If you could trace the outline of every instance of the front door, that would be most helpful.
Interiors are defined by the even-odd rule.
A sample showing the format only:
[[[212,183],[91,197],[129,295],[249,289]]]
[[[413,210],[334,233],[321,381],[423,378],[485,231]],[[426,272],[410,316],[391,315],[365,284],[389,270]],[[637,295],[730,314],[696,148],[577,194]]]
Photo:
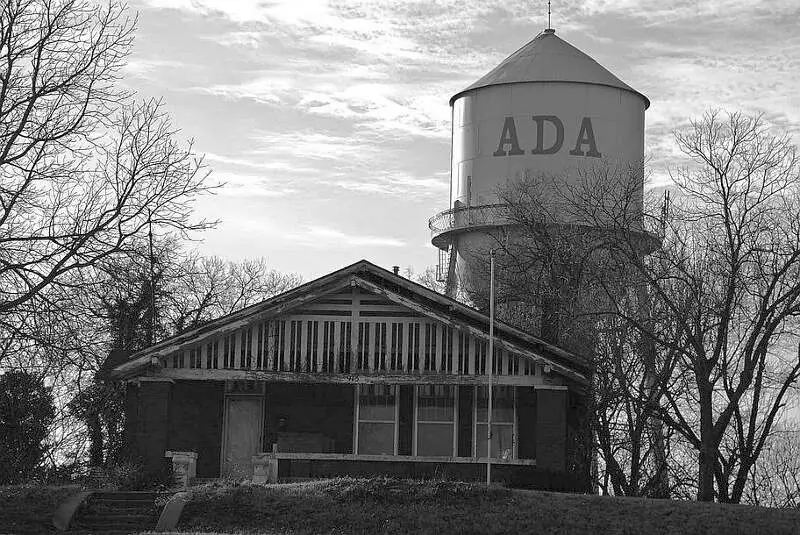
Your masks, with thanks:
[[[223,476],[236,479],[249,478],[253,476],[252,456],[261,450],[263,417],[261,397],[243,396],[241,397],[228,397],[226,401],[225,432],[223,446]]]

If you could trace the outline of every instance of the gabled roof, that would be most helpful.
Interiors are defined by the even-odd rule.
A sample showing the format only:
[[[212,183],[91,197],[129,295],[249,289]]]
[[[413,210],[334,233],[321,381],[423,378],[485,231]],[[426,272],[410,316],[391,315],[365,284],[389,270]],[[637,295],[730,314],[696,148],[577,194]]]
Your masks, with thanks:
[[[455,322],[485,337],[489,331],[489,318],[477,310],[382,268],[365,259],[254,305],[214,320],[194,329],[166,339],[152,346],[132,354],[123,362],[118,361],[109,374],[110,379],[131,377],[144,370],[157,358],[168,355],[189,344],[193,344],[220,331],[238,328],[258,318],[262,319],[288,313],[292,310],[328,294],[349,286],[359,286],[371,292],[380,294],[399,304],[415,310],[421,314],[438,321]],[[495,321],[495,337],[499,345],[534,354],[545,363],[553,367],[559,373],[585,385],[589,367],[585,359],[504,323]]]
[[[650,103],[647,97],[627,85],[589,56],[556,35],[554,30],[546,30],[505,59],[496,67],[473,84],[453,96],[450,100],[450,105],[463,94],[476,89],[497,85],[534,82],[560,82],[581,83],[607,86],[629,91],[641,97],[645,102],[645,109],[649,107]]]

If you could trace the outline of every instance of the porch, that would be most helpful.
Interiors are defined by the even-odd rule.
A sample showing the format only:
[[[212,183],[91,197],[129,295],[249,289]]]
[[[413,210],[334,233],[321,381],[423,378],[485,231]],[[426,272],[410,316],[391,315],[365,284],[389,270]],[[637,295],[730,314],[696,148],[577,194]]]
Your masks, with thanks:
[[[131,404],[146,405],[145,410],[128,411],[141,417],[132,427],[137,430],[128,442],[137,446],[139,457],[163,460],[164,450],[196,451],[198,478],[252,478],[254,456],[267,453],[277,461],[279,478],[381,475],[414,478],[440,476],[458,479],[481,479],[487,459],[487,386],[480,384],[293,383],[261,381],[195,381],[166,379],[145,381],[129,386]],[[537,467],[552,471],[565,470],[567,391],[565,387],[498,384],[493,387],[492,459],[497,475],[528,472]],[[162,411],[152,411],[153,404],[162,406]]]

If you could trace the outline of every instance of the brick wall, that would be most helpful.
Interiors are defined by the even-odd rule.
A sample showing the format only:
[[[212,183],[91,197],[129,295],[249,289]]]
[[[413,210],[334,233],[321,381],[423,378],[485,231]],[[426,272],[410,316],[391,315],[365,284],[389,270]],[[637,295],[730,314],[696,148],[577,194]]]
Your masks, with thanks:
[[[172,385],[169,381],[143,381],[137,386],[133,384],[129,385],[126,394],[126,407],[128,447],[131,457],[142,462],[146,471],[156,471],[162,468],[164,464],[164,452],[168,449],[170,400]]]
[[[536,459],[538,468],[551,470],[562,471],[566,469],[566,445],[567,433],[566,424],[567,402],[567,390],[536,389]]]
[[[193,451],[198,453],[197,466],[197,477],[204,478],[219,477],[223,418],[223,409],[224,383],[220,381],[178,381],[173,385],[170,415],[170,431],[167,449],[177,451]]]

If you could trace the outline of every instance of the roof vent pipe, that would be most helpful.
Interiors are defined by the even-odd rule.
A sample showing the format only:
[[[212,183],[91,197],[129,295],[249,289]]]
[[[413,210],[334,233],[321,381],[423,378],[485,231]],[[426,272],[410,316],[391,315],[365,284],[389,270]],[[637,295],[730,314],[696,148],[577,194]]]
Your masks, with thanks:
[[[393,265],[393,271],[394,275],[399,276],[399,272],[400,266],[395,265],[394,267]]]

